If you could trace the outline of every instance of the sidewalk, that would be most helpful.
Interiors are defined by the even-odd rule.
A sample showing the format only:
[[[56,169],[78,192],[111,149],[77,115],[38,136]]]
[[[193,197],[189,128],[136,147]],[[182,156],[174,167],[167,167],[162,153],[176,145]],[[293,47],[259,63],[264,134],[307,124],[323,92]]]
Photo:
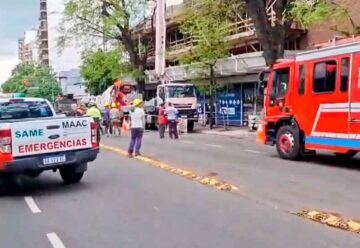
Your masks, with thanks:
[[[228,127],[228,129],[226,131],[223,127],[219,128],[215,128],[210,130],[208,126],[205,127],[197,126],[195,130],[196,130],[197,133],[207,134],[214,135],[225,136],[238,139],[246,137],[254,137],[255,139],[256,133],[257,132],[250,132],[248,127]]]

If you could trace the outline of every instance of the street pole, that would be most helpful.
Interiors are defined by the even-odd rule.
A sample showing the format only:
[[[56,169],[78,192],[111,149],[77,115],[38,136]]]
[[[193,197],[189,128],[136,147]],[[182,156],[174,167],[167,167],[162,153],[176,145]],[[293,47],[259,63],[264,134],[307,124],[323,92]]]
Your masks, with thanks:
[[[166,16],[165,18],[166,7],[165,0],[156,0],[156,33],[155,56],[155,72],[156,76],[162,84],[165,84],[165,69],[166,63],[165,65],[166,55]]]

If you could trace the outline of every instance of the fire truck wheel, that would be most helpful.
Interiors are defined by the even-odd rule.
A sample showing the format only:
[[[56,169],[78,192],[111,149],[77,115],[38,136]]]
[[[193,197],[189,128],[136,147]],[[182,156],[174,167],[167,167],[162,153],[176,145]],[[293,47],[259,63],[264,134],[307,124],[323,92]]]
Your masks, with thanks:
[[[276,144],[277,151],[280,157],[284,159],[292,160],[296,160],[300,158],[302,154],[302,149],[301,147],[299,130],[297,128],[290,126],[282,126],[278,131],[277,135]]]

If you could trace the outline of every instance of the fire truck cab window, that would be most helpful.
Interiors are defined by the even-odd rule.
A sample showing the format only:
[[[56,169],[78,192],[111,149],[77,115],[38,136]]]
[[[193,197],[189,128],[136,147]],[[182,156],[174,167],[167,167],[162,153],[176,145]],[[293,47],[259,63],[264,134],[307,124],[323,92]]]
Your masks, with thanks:
[[[340,91],[343,92],[347,92],[348,90],[349,78],[350,66],[350,62],[349,58],[344,58],[343,60],[342,58],[341,73],[341,78]]]
[[[300,67],[299,74],[299,95],[304,95],[305,91],[306,75],[306,67],[305,65],[301,65]]]
[[[313,87],[314,93],[325,93],[334,92],[335,90],[336,83],[337,67],[336,61],[331,60],[333,61],[328,61],[322,62],[315,64],[314,73],[314,83]]]
[[[274,75],[272,93],[272,97],[280,97],[284,96],[287,92],[289,87],[290,71],[290,68],[282,68],[284,69],[279,69],[274,71]]]

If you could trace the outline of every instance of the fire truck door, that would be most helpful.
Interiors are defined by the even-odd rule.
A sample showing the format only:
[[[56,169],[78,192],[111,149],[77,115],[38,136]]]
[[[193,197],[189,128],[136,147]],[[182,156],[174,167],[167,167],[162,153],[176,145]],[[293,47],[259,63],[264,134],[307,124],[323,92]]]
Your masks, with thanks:
[[[350,62],[350,70],[351,70],[349,90],[349,132],[350,138],[356,139],[360,139],[360,53],[356,53],[351,55]]]

